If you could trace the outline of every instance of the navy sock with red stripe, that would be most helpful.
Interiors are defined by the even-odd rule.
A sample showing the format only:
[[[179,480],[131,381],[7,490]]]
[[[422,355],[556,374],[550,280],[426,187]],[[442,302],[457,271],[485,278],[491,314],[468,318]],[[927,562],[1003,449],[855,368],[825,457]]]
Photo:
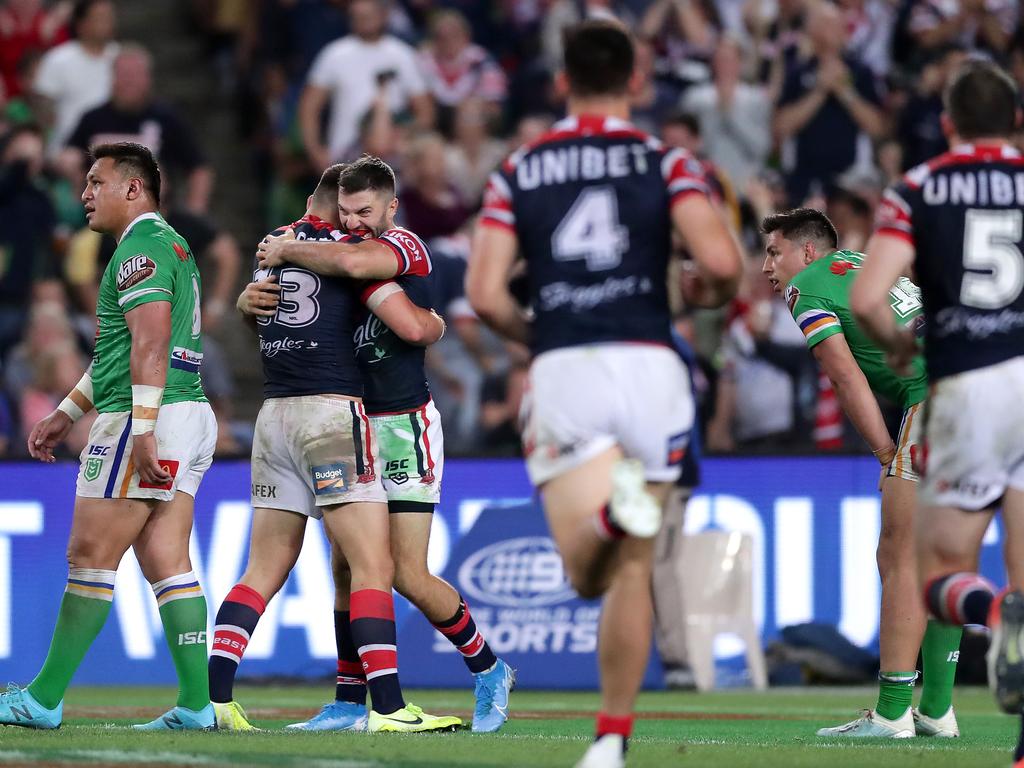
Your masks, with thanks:
[[[258,592],[243,584],[237,584],[230,591],[219,609],[215,620],[214,637],[209,663],[210,700],[214,702],[223,703],[232,701],[235,675],[251,636],[266,607],[264,599]]]
[[[599,511],[594,521],[598,537],[606,541],[612,541],[621,539],[626,536],[626,532],[611,519],[610,506],[605,504]]]
[[[453,644],[462,655],[463,659],[470,671],[474,674],[487,671],[496,664],[497,658],[478,629],[470,613],[468,606],[460,596],[459,606],[454,616],[443,622],[432,625]]]
[[[358,652],[352,636],[349,611],[334,611],[334,617],[338,660],[336,686],[336,701],[366,705],[367,685],[366,678]]]
[[[404,707],[405,703],[398,678],[396,636],[392,593],[371,589],[352,591],[350,605],[350,623],[352,639],[357,649],[365,675],[374,712],[386,715]]]
[[[933,579],[925,586],[925,598],[928,609],[939,621],[959,626],[966,624],[987,624],[990,609],[994,599],[996,590],[990,582],[976,573],[960,572]]]

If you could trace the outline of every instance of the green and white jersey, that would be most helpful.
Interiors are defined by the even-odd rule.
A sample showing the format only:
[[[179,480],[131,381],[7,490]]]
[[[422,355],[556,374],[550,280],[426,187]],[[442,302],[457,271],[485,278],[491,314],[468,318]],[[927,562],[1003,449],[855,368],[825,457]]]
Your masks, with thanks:
[[[810,264],[792,280],[785,290],[786,302],[803,333],[809,348],[838,333],[842,333],[854,357],[873,391],[905,409],[924,400],[927,393],[927,379],[923,357],[919,355],[913,362],[913,375],[901,378],[886,364],[884,352],[857,326],[850,310],[850,292],[864,258],[864,254],[848,251],[836,251]],[[898,323],[914,328],[923,322],[920,289],[909,279],[901,277],[890,291],[890,305]]]
[[[187,242],[156,213],[147,213],[138,217],[129,225],[101,279],[97,304],[97,332],[92,370],[95,407],[99,413],[129,411],[132,407],[130,368],[131,337],[125,318],[127,312],[147,302],[168,301],[171,305],[171,331],[168,369],[162,404],[188,401],[205,402],[199,371],[202,360],[200,300],[200,276]]]

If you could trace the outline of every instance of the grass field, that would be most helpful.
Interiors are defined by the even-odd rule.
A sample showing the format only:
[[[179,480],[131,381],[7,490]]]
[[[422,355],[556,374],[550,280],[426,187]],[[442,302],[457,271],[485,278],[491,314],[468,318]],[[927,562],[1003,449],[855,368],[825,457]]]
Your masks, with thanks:
[[[65,725],[58,731],[40,732],[0,727],[0,766],[178,766],[187,765],[274,766],[278,768],[375,768],[379,766],[456,767],[467,766],[572,766],[589,742],[597,696],[586,693],[514,692],[511,720],[497,736],[463,732],[433,735],[304,734],[279,731],[284,725],[306,717],[321,704],[325,687],[262,688],[240,686],[235,692],[256,725],[269,729],[262,733],[134,733],[123,727],[156,716],[162,711],[156,703],[171,702],[174,692],[165,688],[73,688],[65,703]],[[955,702],[963,736],[960,740],[848,741],[818,739],[814,729],[853,718],[859,708],[873,704],[873,689],[788,689],[759,693],[730,691],[707,694],[651,693],[642,695],[638,709],[643,713],[631,741],[629,768],[680,766],[684,768],[765,768],[769,766],[847,768],[1009,766],[1018,726],[1012,718],[997,713],[987,689],[960,689]],[[469,691],[409,691],[409,698],[429,712],[469,715],[473,697]]]

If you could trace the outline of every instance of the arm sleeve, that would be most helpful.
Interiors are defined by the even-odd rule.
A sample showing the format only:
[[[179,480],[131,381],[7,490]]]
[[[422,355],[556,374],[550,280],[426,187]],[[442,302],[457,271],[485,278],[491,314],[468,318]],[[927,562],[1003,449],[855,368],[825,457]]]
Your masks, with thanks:
[[[396,275],[418,275],[423,276],[431,273],[432,267],[429,250],[424,242],[412,232],[403,228],[396,227],[382,233],[378,239],[390,247],[395,253],[399,266]]]
[[[511,186],[505,173],[501,171],[495,171],[489,177],[483,196],[483,204],[479,223],[484,226],[494,226],[515,231],[515,219]]]
[[[685,197],[691,194],[700,194],[710,198],[710,192],[706,179],[704,169],[698,160],[683,149],[672,149],[665,153],[661,162],[661,171],[670,200],[670,206],[674,205]]]
[[[162,245],[155,243],[141,243],[130,238],[117,248],[112,260],[119,306],[124,314],[143,304],[156,301],[171,301],[173,293],[176,256]]]
[[[786,289],[785,298],[792,314],[803,334],[809,350],[831,336],[842,333],[842,327],[839,319],[828,300],[820,296],[802,293],[797,285],[791,284]]]
[[[909,185],[904,181],[886,190],[876,210],[875,227],[875,233],[894,236],[905,240],[912,246],[916,247],[915,236],[913,224],[913,213],[911,205],[908,201],[910,190]]]

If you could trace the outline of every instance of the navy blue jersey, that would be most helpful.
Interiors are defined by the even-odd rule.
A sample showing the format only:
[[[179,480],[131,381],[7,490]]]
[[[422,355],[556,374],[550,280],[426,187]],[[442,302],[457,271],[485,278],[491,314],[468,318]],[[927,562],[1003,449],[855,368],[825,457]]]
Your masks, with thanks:
[[[355,359],[353,333],[361,312],[360,293],[358,284],[347,278],[325,277],[290,263],[268,270],[255,270],[254,279],[259,280],[270,274],[276,275],[282,288],[276,315],[257,319],[265,381],[264,394],[265,398],[323,394],[335,394],[362,397],[364,384]],[[329,223],[312,216],[307,216],[291,225],[299,240],[360,242],[359,238],[342,234]],[[271,234],[281,234],[285,228],[280,228]]]
[[[925,318],[925,360],[931,380],[990,366],[1024,353],[1024,158],[1011,147],[962,145],[907,173],[901,182],[886,192],[878,211],[877,232],[903,238],[915,248],[915,281],[921,289]]]
[[[430,394],[424,368],[425,347],[410,344],[401,339],[371,312],[366,312],[364,319],[355,329],[354,344],[357,361],[364,380],[364,408],[369,415],[406,412],[419,408],[429,400]],[[371,309],[398,288],[403,289],[413,303],[425,309],[431,307],[433,275],[425,276],[406,275],[386,281],[372,283],[363,291],[362,302]]]
[[[709,194],[701,164],[683,150],[671,150],[625,121],[613,118],[582,116],[563,119],[536,143],[518,150],[489,178],[480,224],[513,229],[527,263],[530,302],[534,311],[532,351],[536,354],[557,348],[607,342],[652,342],[670,345],[666,276],[671,247],[670,207],[685,194]]]

